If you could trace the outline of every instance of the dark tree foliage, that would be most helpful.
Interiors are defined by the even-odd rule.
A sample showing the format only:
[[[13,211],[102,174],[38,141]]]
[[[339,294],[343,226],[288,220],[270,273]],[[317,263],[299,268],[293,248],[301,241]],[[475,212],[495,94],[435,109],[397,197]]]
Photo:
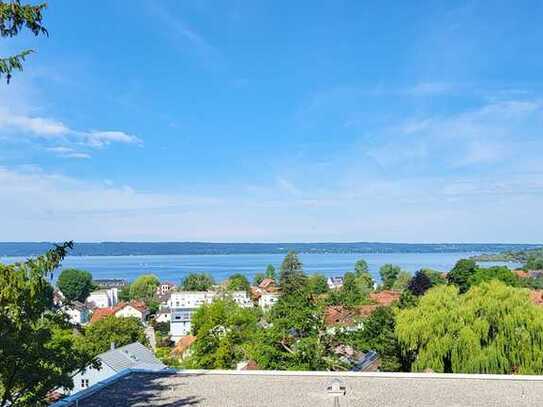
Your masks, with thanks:
[[[462,259],[457,262],[453,268],[448,274],[448,283],[457,286],[461,294],[467,292],[470,287],[470,280],[473,275],[478,268],[477,264],[474,260],[470,259]]]
[[[427,290],[432,287],[432,282],[425,272],[419,269],[412,278],[409,283],[407,288],[413,295],[418,296],[424,295]]]
[[[57,282],[57,286],[68,301],[72,301],[76,300],[82,302],[84,302],[94,287],[92,280],[92,276],[89,272],[72,268],[61,271]]]
[[[45,3],[34,5],[21,4],[20,0],[13,0],[6,2],[0,0],[0,37],[13,37],[19,34],[22,28],[26,28],[36,36],[41,34],[48,35],[48,32],[42,23],[43,17],[43,11],[46,7]],[[0,58],[0,76],[5,75],[8,83],[9,83],[14,70],[22,71],[25,58],[34,51],[30,49],[26,49],[15,55],[4,58]]]
[[[525,266],[526,269],[531,270],[543,270],[543,256],[541,255],[533,255],[529,256]]]
[[[213,279],[210,275],[203,273],[191,273],[185,277],[181,284],[181,288],[186,291],[206,291],[212,287],[214,283]]]
[[[289,252],[286,256],[281,266],[280,280],[279,283],[283,295],[286,295],[303,292],[306,288],[306,276],[303,270],[303,265],[295,252]]]
[[[53,290],[48,281],[73,244],[69,242],[55,248],[44,255],[21,263],[6,266],[0,264],[0,406],[36,406],[43,405],[43,401],[47,393],[54,388],[61,387],[71,388],[73,384],[71,376],[73,372],[91,363],[94,355],[78,347],[75,342],[67,316],[53,305]]]

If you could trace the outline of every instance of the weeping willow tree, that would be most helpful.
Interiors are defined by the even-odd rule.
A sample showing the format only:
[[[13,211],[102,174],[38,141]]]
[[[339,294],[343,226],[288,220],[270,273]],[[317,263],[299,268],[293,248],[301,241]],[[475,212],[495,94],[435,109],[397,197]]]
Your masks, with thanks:
[[[527,290],[514,288],[497,281],[491,281],[472,288],[465,295],[460,295],[456,286],[442,286],[431,289],[420,301],[417,307],[403,310],[398,313],[395,332],[404,352],[414,353],[416,357],[412,366],[412,371],[422,371],[429,368],[436,372],[454,373],[537,374],[543,373],[543,310],[531,303]]]

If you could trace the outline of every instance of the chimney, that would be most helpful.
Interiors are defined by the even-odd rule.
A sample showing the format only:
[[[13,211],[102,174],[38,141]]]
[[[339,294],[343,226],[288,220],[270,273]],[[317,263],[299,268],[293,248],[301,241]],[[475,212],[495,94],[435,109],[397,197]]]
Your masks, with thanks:
[[[114,350],[115,348],[115,342],[111,342],[110,346],[110,350]]]

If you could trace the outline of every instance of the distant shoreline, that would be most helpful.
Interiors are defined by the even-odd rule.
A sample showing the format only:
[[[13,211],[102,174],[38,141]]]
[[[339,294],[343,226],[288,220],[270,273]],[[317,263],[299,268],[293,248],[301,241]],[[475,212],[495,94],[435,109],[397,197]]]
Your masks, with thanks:
[[[330,254],[353,253],[361,254],[380,253],[451,253],[464,252],[483,253],[497,253],[511,251],[519,251],[543,247],[543,244],[517,244],[501,243],[497,244],[477,243],[390,243],[364,242],[340,243],[219,243],[197,242],[100,242],[98,243],[76,243],[69,255],[82,257],[91,256],[111,256],[180,255],[240,255],[263,254],[285,254],[291,251],[309,254]],[[0,242],[0,257],[12,257],[35,256],[41,254],[51,248],[55,244],[51,242]]]

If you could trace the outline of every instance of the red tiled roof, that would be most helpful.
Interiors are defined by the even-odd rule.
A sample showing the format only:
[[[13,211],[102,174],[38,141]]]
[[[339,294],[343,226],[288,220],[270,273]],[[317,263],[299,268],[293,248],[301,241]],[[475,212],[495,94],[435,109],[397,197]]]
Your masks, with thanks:
[[[264,278],[259,285],[259,288],[265,289],[265,290],[270,288],[275,287],[275,281],[269,278]]]
[[[533,303],[540,306],[543,306],[543,291],[539,290],[531,290],[530,293],[530,298]]]
[[[113,308],[115,314],[122,309],[127,306],[131,306],[142,313],[143,313],[147,312],[148,308],[144,302],[134,300],[128,303],[122,302],[118,304]]]
[[[262,296],[262,292],[256,287],[251,287],[251,296],[253,300],[257,300]]]
[[[357,312],[360,316],[364,317],[368,317],[378,308],[383,306],[379,304],[369,304],[367,305],[362,305],[357,308]]]
[[[110,316],[115,314],[115,310],[110,307],[106,307],[108,308],[97,308],[93,313],[91,318],[90,323],[93,323],[105,318],[105,317]]]
[[[259,368],[255,360],[249,360],[238,370],[259,370]]]
[[[512,272],[518,277],[521,278],[526,278],[530,277],[530,276],[529,272],[525,271],[521,269],[517,269]]]
[[[349,325],[353,323],[353,318],[356,312],[349,310],[342,306],[328,306],[325,311],[324,316],[325,324],[329,326],[342,325]]]
[[[178,356],[182,356],[185,352],[194,342],[197,338],[196,336],[188,335],[187,336],[181,337],[172,351],[172,354],[174,354]]]
[[[401,293],[400,291],[388,290],[384,290],[379,292],[369,294],[369,298],[377,304],[387,306],[400,299]]]

